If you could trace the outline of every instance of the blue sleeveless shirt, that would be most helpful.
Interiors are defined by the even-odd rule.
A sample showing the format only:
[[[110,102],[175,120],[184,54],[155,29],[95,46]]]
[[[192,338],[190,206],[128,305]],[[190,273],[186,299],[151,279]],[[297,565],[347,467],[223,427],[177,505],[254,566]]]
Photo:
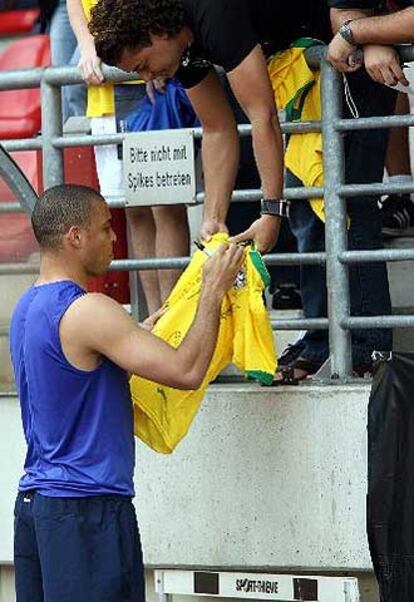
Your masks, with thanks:
[[[135,456],[132,405],[126,372],[106,358],[93,371],[83,371],[70,364],[63,353],[59,333],[59,324],[68,307],[86,292],[72,281],[60,281],[30,288],[20,299],[12,316],[10,332],[10,348],[21,409],[23,427],[28,449],[25,464],[25,473],[19,484],[19,491],[35,490],[44,495],[60,497],[80,497],[109,494],[134,496],[133,475]]]

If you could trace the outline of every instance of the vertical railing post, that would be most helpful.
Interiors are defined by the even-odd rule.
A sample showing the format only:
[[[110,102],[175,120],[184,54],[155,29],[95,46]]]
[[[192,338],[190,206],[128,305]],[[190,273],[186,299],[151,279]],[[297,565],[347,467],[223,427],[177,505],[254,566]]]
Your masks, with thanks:
[[[53,139],[57,136],[62,136],[62,122],[61,87],[51,85],[47,80],[46,70],[41,82],[41,100],[42,122],[42,146],[43,168],[43,181],[45,189],[55,185],[62,184],[64,180],[63,149],[55,148],[53,144]]]
[[[330,356],[331,362],[331,375],[343,379],[349,377],[352,371],[351,332],[340,327],[342,320],[350,316],[349,283],[348,267],[339,261],[339,254],[347,249],[347,227],[346,204],[344,200],[338,193],[339,186],[345,182],[345,158],[343,136],[336,128],[337,121],[342,117],[342,86],[340,76],[323,58],[321,64],[322,124],[326,224],[325,231],[328,304]]]

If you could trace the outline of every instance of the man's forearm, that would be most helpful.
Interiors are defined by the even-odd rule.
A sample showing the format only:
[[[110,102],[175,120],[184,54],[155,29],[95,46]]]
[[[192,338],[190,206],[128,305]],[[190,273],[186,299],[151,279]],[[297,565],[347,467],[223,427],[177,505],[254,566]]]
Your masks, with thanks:
[[[260,119],[251,118],[252,128],[252,139],[255,158],[261,181],[262,193],[264,198],[273,199],[280,199],[283,195],[283,182],[284,158],[283,140],[276,112],[275,115]]]
[[[218,222],[224,223],[225,221],[231,196],[234,186],[238,167],[239,155],[239,145],[237,129],[234,127],[223,130],[214,130],[204,129],[202,145],[203,171],[206,197],[204,207],[204,220],[212,220]]]
[[[356,44],[360,45],[371,44],[378,44],[382,45],[414,42],[414,7],[412,7],[387,15],[370,17],[365,19],[360,19],[350,24],[354,39]]]
[[[336,34],[338,30],[344,22],[355,19],[368,18],[372,16],[373,12],[372,10],[352,9],[331,9],[330,14],[331,24],[333,33]]]
[[[186,336],[177,351],[178,356],[176,364],[186,371],[186,375],[190,383],[191,388],[197,389],[201,385],[210,364],[215,348],[217,341],[220,318],[220,310],[222,299],[222,295],[216,291],[203,286],[195,318]]]

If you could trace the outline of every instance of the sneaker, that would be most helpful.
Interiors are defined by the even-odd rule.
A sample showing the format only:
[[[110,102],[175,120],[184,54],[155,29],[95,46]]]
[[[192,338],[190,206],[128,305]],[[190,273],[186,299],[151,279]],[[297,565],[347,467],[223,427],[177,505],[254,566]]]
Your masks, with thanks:
[[[298,290],[294,284],[283,284],[276,288],[273,294],[272,301],[272,308],[275,310],[302,309],[302,302],[299,290]]]
[[[385,198],[381,205],[382,217],[382,233],[386,236],[392,237],[401,236],[414,235],[414,204],[409,194],[393,194]]]

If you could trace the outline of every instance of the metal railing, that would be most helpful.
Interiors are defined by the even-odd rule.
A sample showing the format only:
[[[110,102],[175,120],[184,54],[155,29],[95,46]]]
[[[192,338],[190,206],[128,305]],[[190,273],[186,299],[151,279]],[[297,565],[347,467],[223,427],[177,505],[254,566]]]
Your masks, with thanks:
[[[326,264],[328,296],[328,317],[309,319],[272,320],[273,329],[293,330],[312,329],[329,329],[331,377],[346,381],[352,374],[351,329],[381,328],[414,326],[414,316],[398,315],[388,316],[350,317],[350,304],[348,265],[364,262],[401,261],[414,260],[414,249],[392,250],[347,251],[346,207],[343,199],[360,195],[375,195],[414,191],[414,184],[345,184],[343,132],[353,130],[414,125],[414,116],[408,115],[347,119],[341,118],[342,96],[342,79],[323,58],[323,48],[307,50],[308,65],[321,67],[322,122],[283,123],[281,128],[284,133],[314,132],[322,131],[323,137],[325,183],[323,188],[287,188],[284,195],[289,199],[308,199],[325,197],[326,231],[326,252],[268,255],[264,258],[267,265],[305,265]],[[62,136],[61,91],[63,85],[81,83],[81,78],[76,66],[4,72],[0,73],[0,90],[41,87],[42,131],[38,138],[2,141],[2,145],[8,151],[42,149],[44,186],[49,187],[63,182],[63,147],[120,144],[128,134],[122,133],[98,136],[73,134]],[[182,268],[188,264],[189,258],[136,259],[116,260],[111,263],[111,270],[138,270]],[[0,212],[14,212],[31,209],[33,199],[29,193],[20,197],[21,203],[0,203]],[[28,264],[2,264],[0,274],[36,273],[39,267]],[[240,202],[261,199],[261,190],[234,191],[231,201]],[[103,71],[106,79],[115,82],[132,80],[135,76],[104,66]],[[414,61],[414,45],[397,48],[403,61]],[[250,135],[251,125],[242,125],[238,128],[241,136]],[[110,208],[125,207],[125,202],[110,202]],[[194,130],[195,137],[202,137],[201,127]],[[197,203],[203,203],[204,193],[197,195]],[[2,158],[0,154],[0,175],[2,175]]]

